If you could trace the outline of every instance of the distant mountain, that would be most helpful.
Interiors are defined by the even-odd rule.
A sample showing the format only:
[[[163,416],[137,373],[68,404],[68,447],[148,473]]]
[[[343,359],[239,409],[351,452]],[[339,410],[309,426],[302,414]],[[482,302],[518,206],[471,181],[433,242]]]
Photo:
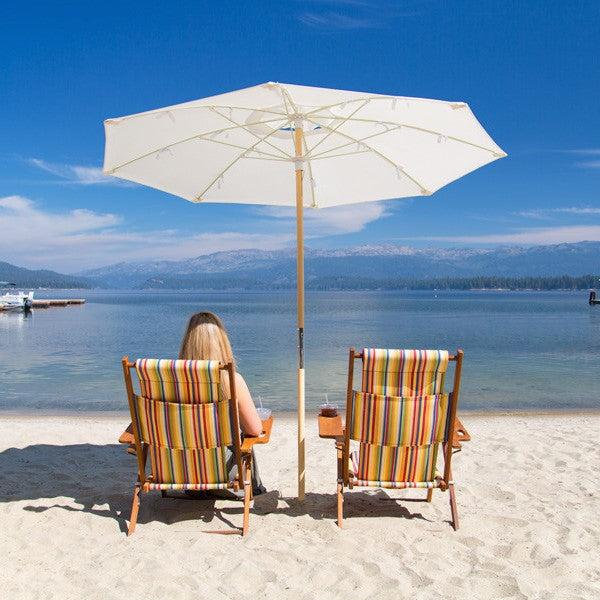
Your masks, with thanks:
[[[481,276],[522,278],[531,277],[581,276],[600,272],[600,242],[583,242],[579,243],[531,247],[471,248],[418,248],[391,245],[365,246],[350,249],[322,250],[307,249],[305,253],[305,273],[307,288],[327,288],[326,281],[336,281],[343,287],[364,287],[366,280],[369,287],[376,286],[378,281],[403,279],[411,281],[472,278]],[[95,281],[101,286],[119,288],[187,288],[194,289],[295,287],[295,249],[280,251],[247,250],[215,253],[181,261],[159,261],[139,263],[122,263],[85,271],[79,274]]]
[[[61,274],[50,270],[31,270],[23,268],[4,262],[0,262],[0,281],[5,281],[15,283],[17,287],[26,288],[90,288],[94,284],[88,279],[81,276],[74,276]]]

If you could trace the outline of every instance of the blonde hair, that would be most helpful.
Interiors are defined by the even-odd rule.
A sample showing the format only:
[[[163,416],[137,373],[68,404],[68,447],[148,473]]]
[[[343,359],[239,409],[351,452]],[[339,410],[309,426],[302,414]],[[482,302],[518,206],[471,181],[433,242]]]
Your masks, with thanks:
[[[201,312],[192,316],[189,321],[184,335],[178,359],[217,360],[224,364],[231,362],[235,363],[230,343],[224,326],[218,316],[210,312]]]

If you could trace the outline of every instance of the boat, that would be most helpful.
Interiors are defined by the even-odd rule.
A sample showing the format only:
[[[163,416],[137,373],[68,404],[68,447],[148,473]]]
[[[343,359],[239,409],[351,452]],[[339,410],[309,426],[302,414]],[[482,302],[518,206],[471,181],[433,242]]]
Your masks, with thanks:
[[[0,311],[27,311],[31,309],[33,305],[34,296],[34,292],[15,291],[16,284],[8,282],[0,282],[0,287],[8,287],[12,288],[11,291],[6,292],[0,296]]]

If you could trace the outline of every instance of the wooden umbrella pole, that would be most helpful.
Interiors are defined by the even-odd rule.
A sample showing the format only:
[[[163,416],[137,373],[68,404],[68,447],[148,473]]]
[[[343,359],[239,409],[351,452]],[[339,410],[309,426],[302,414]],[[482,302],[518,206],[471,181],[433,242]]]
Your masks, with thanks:
[[[304,500],[305,494],[305,383],[304,360],[304,244],[303,221],[303,164],[301,160],[296,160],[296,213],[297,235],[297,306],[298,328],[298,458],[298,500]],[[295,147],[296,157],[300,159],[303,154],[303,127],[298,122],[295,126]]]

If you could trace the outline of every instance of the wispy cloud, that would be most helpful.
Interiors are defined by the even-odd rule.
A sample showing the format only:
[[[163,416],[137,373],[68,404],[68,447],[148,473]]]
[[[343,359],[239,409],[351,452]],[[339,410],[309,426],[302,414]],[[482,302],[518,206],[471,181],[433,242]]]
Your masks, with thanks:
[[[594,160],[590,161],[582,161],[575,164],[578,166],[584,168],[596,169],[600,169],[600,160]]]
[[[487,234],[476,236],[437,236],[413,238],[404,239],[417,239],[426,241],[455,243],[476,245],[505,244],[536,245],[567,243],[575,243],[585,241],[600,241],[600,226],[567,226],[551,228],[538,228],[520,229],[509,233],[493,234]]]
[[[56,176],[68,183],[84,185],[95,185],[99,184],[120,185],[125,185],[125,182],[114,177],[103,174],[101,168],[95,167],[50,163],[41,159],[35,158],[31,158],[26,161],[32,165]]]
[[[296,16],[300,22],[309,27],[323,32],[361,30],[362,29],[378,29],[389,25],[392,20],[405,16],[414,16],[415,11],[400,10],[397,4],[372,0],[303,0],[303,4],[313,6],[308,10],[300,13]]]
[[[582,149],[563,150],[562,152],[569,154],[572,154],[584,157],[600,157],[600,148],[586,148]],[[600,159],[594,159],[590,160],[586,160],[575,162],[575,165],[582,168],[596,169],[600,169]]]
[[[560,208],[540,209],[531,209],[514,213],[516,216],[544,220],[552,220],[556,219],[558,215],[562,214],[583,215],[587,216],[592,215],[600,215],[600,208],[588,207],[564,207]]]

